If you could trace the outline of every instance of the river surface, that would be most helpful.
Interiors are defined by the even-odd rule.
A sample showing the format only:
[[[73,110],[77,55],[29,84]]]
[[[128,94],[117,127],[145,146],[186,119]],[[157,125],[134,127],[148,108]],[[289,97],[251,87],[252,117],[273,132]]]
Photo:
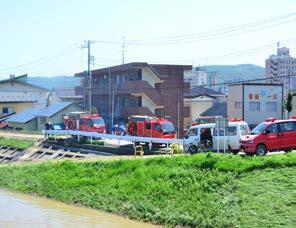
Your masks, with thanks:
[[[29,228],[40,227],[121,227],[136,228],[153,227],[153,225],[130,220],[123,217],[90,209],[83,208],[62,203],[53,200],[7,191],[0,188],[0,227],[31,227]]]

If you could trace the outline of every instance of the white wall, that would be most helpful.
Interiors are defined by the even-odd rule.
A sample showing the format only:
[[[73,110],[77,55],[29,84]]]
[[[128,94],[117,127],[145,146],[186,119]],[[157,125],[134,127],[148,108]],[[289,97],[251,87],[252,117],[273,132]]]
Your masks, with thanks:
[[[155,87],[155,83],[158,83],[162,81],[158,78],[158,77],[151,69],[147,68],[142,68],[142,79],[143,81],[147,81],[154,89]]]
[[[249,123],[247,124],[254,125],[258,124],[263,121],[267,118],[273,117],[279,119],[283,118],[282,117],[282,86],[270,85],[244,85],[244,120]],[[260,110],[258,111],[253,111],[249,110],[249,103],[252,102],[260,102]],[[266,102],[276,102],[276,111],[268,111],[267,108]],[[255,100],[255,94],[258,94],[259,98]],[[254,94],[252,100],[249,95],[253,96],[250,94]]]

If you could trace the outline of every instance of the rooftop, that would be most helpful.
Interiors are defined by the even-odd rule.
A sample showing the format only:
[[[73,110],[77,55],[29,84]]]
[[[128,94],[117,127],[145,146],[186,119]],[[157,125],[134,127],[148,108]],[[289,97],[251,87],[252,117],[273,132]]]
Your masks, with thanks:
[[[29,108],[31,109],[27,109],[19,113],[15,114],[6,120],[6,121],[18,123],[26,123],[30,121],[36,117],[37,117],[40,110],[39,108]]]
[[[8,103],[27,102],[36,102],[37,100],[30,95],[30,93],[23,92],[7,91],[0,91],[0,102],[3,103]]]
[[[197,86],[199,87],[195,87],[190,90],[191,91],[183,96],[188,97],[197,97],[202,95],[213,96],[211,97],[220,96],[225,96],[225,94],[208,88],[201,86]]]
[[[192,68],[192,65],[180,65],[160,64],[149,64],[145,62],[131,62],[133,63],[129,63],[113,66],[108,67],[95,70],[92,71],[92,74],[96,75],[97,74],[104,74],[108,75],[110,73],[126,70],[133,68],[140,68],[147,67],[151,69],[156,75],[157,75],[161,74],[156,70],[156,68],[163,67],[168,67],[176,69],[189,70],[193,69]],[[85,72],[80,72],[82,73],[75,74],[75,76],[84,76],[85,74]]]
[[[200,115],[204,117],[207,116],[226,116],[227,114],[227,103],[225,102],[215,102],[212,107],[207,110]]]
[[[40,110],[41,111],[37,114],[40,116],[50,117],[64,109],[73,103],[74,102],[58,102],[45,108]]]

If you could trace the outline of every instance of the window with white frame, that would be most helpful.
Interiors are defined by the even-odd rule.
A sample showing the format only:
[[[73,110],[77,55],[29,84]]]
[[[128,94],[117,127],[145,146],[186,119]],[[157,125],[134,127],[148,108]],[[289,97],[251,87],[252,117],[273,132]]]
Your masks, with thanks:
[[[276,112],[277,110],[277,103],[275,102],[266,102],[266,111],[269,112]]]
[[[249,102],[249,111],[260,111],[260,102]]]

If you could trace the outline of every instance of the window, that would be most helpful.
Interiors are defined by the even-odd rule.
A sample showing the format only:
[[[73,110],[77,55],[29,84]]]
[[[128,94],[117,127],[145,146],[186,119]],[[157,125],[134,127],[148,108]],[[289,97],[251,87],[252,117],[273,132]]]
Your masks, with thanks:
[[[189,129],[188,133],[187,131],[187,136],[190,137],[190,136],[194,136],[198,133],[197,132],[196,128],[191,128],[193,129]]]
[[[237,127],[236,126],[232,126],[227,128],[228,134],[228,136],[233,136],[237,135]]]
[[[260,111],[260,102],[249,102],[249,111]]]
[[[266,111],[269,112],[276,112],[277,110],[277,103],[275,102],[266,102]]]
[[[219,132],[219,136],[224,136],[224,129],[220,129]],[[214,136],[218,136],[217,133],[218,133],[217,128],[215,128],[213,134]]]
[[[242,102],[235,102],[235,108],[238,109],[242,109]]]
[[[137,72],[137,80],[142,80],[142,69],[138,69]]]
[[[41,124],[45,124],[46,122],[46,117],[42,116],[40,118],[40,122]]]
[[[237,127],[235,126],[230,126],[232,127],[228,127],[226,130],[226,135],[230,136],[234,136],[237,135]],[[219,136],[224,136],[224,129],[220,129],[219,132]],[[214,136],[217,136],[217,128],[215,128],[214,131]]]
[[[12,107],[3,107],[2,110],[2,114],[4,115],[8,115],[14,113],[14,108]]]
[[[136,104],[135,100],[131,99],[130,102],[130,107],[135,107],[136,105]]]
[[[272,124],[268,126],[268,128],[267,126],[265,130],[269,130],[271,134],[272,133],[277,133],[278,131],[278,125],[276,124]]]
[[[248,125],[242,125],[240,126],[241,134],[242,135],[246,135],[250,132],[249,131]]]
[[[145,124],[146,129],[151,129],[151,123],[146,123],[146,126]]]
[[[283,122],[285,123],[280,123],[280,131],[283,132],[293,131],[294,130],[294,126],[293,122]]]
[[[154,124],[153,127],[154,130],[159,131],[161,130],[161,125],[159,124]]]

